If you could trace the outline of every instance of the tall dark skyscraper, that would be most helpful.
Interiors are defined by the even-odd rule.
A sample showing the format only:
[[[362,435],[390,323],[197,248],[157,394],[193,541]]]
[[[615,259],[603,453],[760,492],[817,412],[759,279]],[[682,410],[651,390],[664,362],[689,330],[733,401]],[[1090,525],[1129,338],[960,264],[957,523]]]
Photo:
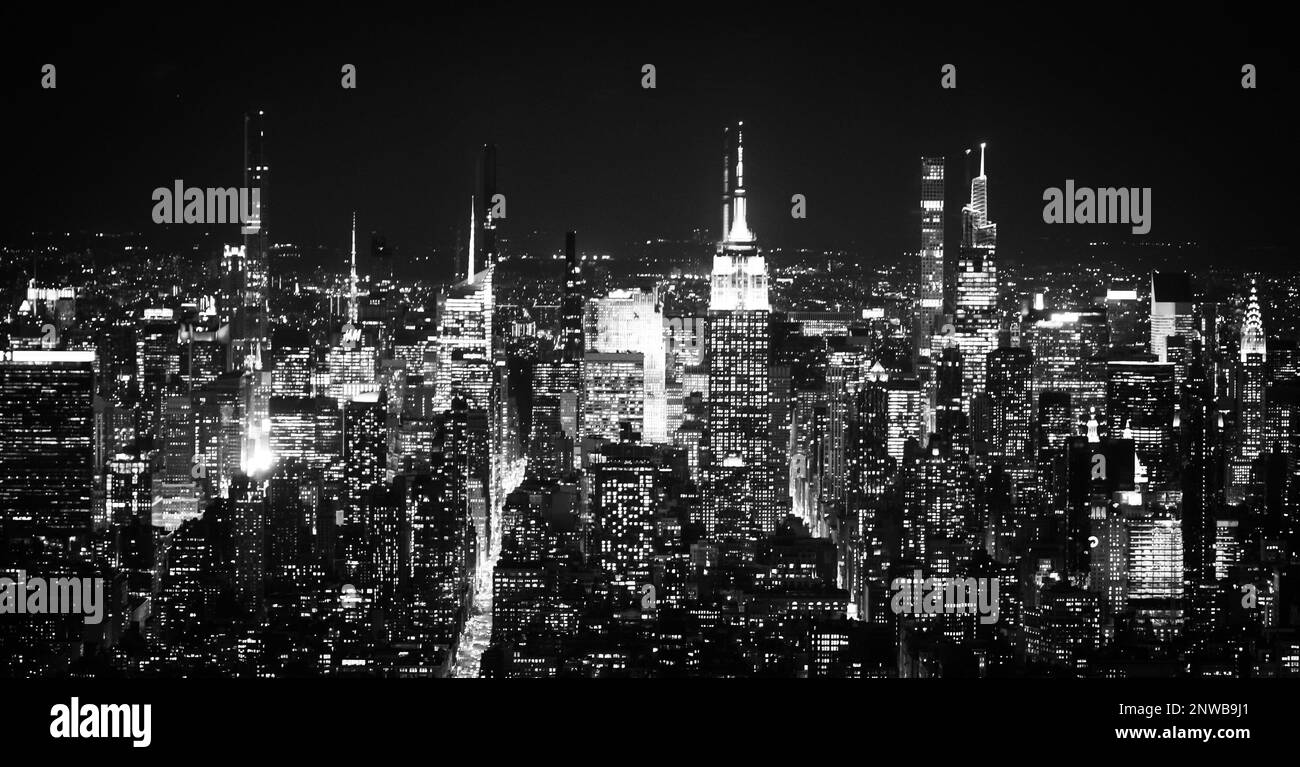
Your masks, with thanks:
[[[244,251],[242,261],[233,262],[227,276],[231,284],[226,294],[233,300],[230,367],[234,369],[253,371],[262,369],[264,356],[269,352],[269,337],[267,324],[268,246],[268,202],[270,170],[266,153],[265,113],[260,110],[255,114],[246,114],[244,118],[244,185],[249,191],[250,198],[259,201],[253,208],[251,220],[243,223],[241,230]]]
[[[381,543],[375,539],[373,522],[378,492],[384,488],[388,439],[385,431],[387,404],[386,398],[382,392],[376,395],[359,395],[344,405],[343,433],[344,493],[343,533],[348,571],[358,587],[375,587],[376,563],[379,553],[375,547]]]
[[[931,339],[943,310],[944,282],[944,242],[945,160],[941,157],[923,157],[921,161],[921,177],[920,210],[921,214],[920,271],[916,304],[914,333],[916,338],[917,369],[923,380],[929,382],[932,376]],[[927,404],[927,409],[935,407],[932,402]]]
[[[469,247],[467,251],[467,261],[464,265],[462,273],[467,275],[467,279],[472,279],[474,274],[495,263],[498,252],[496,237],[496,223],[494,219],[494,210],[499,210],[498,205],[504,206],[504,197],[498,197],[497,178],[497,150],[494,144],[485,144],[481,148],[475,174],[475,191],[472,197],[472,215]]]
[[[581,360],[585,347],[583,318],[587,292],[581,259],[576,248],[576,232],[568,231],[565,237],[565,267],[566,273],[562,296],[561,311],[561,334],[559,346],[562,359],[566,361],[574,361]]]
[[[1106,392],[1111,436],[1133,439],[1138,457],[1151,480],[1160,481],[1168,478],[1170,461],[1173,457],[1173,426],[1176,401],[1173,365],[1165,363],[1115,360],[1108,363]]]
[[[371,231],[370,240],[370,249],[371,267],[374,271],[375,279],[391,281],[394,277],[394,255],[388,244],[386,236]]]
[[[1222,431],[1215,405],[1212,374],[1205,363],[1206,359],[1198,343],[1195,347],[1182,397],[1178,421],[1180,464],[1179,478],[1183,496],[1182,524],[1184,561],[1183,572],[1186,592],[1188,634],[1197,649],[1204,652],[1208,640],[1222,624],[1223,612],[1221,601],[1217,599],[1215,566],[1218,540],[1217,520],[1224,505],[1223,484],[1224,449]]]

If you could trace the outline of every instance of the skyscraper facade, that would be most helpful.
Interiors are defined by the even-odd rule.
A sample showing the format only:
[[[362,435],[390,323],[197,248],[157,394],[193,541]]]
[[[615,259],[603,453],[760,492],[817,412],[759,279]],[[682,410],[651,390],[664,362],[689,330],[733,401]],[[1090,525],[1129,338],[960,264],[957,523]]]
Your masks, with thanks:
[[[739,484],[744,513],[758,529],[771,532],[777,524],[774,481],[770,474],[769,352],[770,348],[767,264],[748,223],[742,123],[734,131],[734,169],[729,177],[730,194],[724,217],[730,224],[714,257],[706,335],[706,353],[708,369],[708,446],[711,490],[706,493],[706,504],[714,506],[719,517],[724,497],[734,498]],[[731,484],[731,493],[723,494],[721,484]]]

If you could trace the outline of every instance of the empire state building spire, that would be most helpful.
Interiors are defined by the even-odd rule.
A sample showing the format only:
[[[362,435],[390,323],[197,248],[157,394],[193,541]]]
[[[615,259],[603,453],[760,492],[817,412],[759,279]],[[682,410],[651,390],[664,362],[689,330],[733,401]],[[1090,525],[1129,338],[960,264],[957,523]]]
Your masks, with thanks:
[[[728,151],[728,163],[735,162],[729,168],[724,189],[724,218],[730,222],[714,258],[711,282],[710,310],[755,310],[770,311],[765,259],[758,247],[755,235],[748,225],[746,190],[744,178],[743,123],[739,123],[735,131],[734,160]]]
[[[755,242],[755,236],[748,226],[746,192],[744,179],[743,136],[743,121],[736,126],[735,186],[730,195],[730,228],[725,234],[725,244],[732,246],[749,246]]]
[[[350,291],[349,300],[349,320],[354,326],[357,321],[358,317],[358,307],[357,303],[358,291],[358,281],[356,265],[356,214],[354,210],[352,218],[351,247]]]
[[[475,206],[475,198],[471,194],[471,215],[469,237],[469,245],[467,255],[467,272],[466,277],[467,281],[473,281],[475,270],[476,232],[478,225]]]

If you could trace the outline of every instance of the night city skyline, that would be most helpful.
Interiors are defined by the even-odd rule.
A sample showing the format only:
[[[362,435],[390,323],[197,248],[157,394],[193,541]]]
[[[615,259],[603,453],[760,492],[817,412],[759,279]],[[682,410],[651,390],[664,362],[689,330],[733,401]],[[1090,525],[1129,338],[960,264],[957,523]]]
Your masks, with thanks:
[[[675,754],[679,728],[715,735],[771,722],[804,725],[803,706],[768,714],[781,679],[979,680],[980,694],[898,681],[811,709],[814,737],[895,738],[894,725],[956,699],[955,718],[1027,752],[1036,743],[1279,739],[1290,708],[1258,691],[1300,676],[1300,276],[1295,266],[1294,54],[1279,23],[1227,8],[1183,15],[1118,7],[1089,15],[931,6],[661,7],[382,9],[323,4],[306,11],[259,8],[185,19],[145,6],[90,11],[71,26],[42,10],[7,11],[18,41],[0,53],[9,152],[0,226],[0,678],[13,685],[14,729],[56,749],[115,742],[157,754],[226,740],[227,727],[274,739],[337,718],[346,733],[397,732],[396,741],[455,737],[487,753],[558,716],[548,733],[584,736],[612,722]],[[422,686],[450,679],[526,679],[729,680],[731,693],[703,705],[631,695],[609,707],[464,684],[449,696]]]

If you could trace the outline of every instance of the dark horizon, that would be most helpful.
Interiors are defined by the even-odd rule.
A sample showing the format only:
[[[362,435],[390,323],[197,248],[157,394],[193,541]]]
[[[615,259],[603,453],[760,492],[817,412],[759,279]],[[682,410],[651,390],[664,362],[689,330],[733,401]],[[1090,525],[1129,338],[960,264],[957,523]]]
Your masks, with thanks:
[[[1294,61],[1265,22],[1234,12],[1207,13],[1181,26],[1142,11],[1116,20],[1051,21],[1037,14],[937,8],[933,11],[809,8],[726,17],[716,11],[647,8],[636,21],[570,12],[515,11],[495,6],[400,22],[378,20],[383,14],[323,9],[304,19],[287,10],[260,11],[255,22],[199,17],[177,37],[175,14],[135,9],[102,12],[55,37],[44,32],[63,19],[35,11],[10,12],[22,42],[4,51],[3,83],[15,96],[8,132],[12,168],[2,235],[64,229],[149,232],[152,189],[181,180],[202,187],[240,184],[243,112],[267,110],[272,238],[309,248],[345,249],[352,209],[364,231],[380,231],[401,254],[450,253],[463,229],[479,146],[497,145],[500,186],[509,203],[501,235],[514,241],[534,230],[553,233],[558,253],[565,230],[577,229],[583,250],[609,252],[650,237],[686,237],[699,227],[717,240],[718,150],[723,126],[743,118],[749,138],[752,222],[763,246],[790,248],[854,248],[869,258],[892,258],[917,248],[917,171],[921,156],[948,155],[950,197],[963,198],[959,160],[963,149],[987,142],[991,218],[999,224],[1003,253],[1033,258],[1080,234],[1042,223],[1042,190],[1075,179],[1079,185],[1153,187],[1153,227],[1139,242],[1198,242],[1219,258],[1255,245],[1290,246],[1287,211],[1297,203],[1283,113],[1294,94]],[[1258,89],[1240,88],[1242,62],[1258,67]],[[808,219],[792,220],[790,197],[798,192],[807,198]],[[1130,239],[1126,227],[1097,225],[1097,239]],[[957,89],[940,89],[940,66],[957,65]],[[57,89],[40,88],[41,65],[57,65]],[[657,88],[641,89],[641,65],[656,65]],[[339,86],[344,63],[357,66],[356,90]]]

